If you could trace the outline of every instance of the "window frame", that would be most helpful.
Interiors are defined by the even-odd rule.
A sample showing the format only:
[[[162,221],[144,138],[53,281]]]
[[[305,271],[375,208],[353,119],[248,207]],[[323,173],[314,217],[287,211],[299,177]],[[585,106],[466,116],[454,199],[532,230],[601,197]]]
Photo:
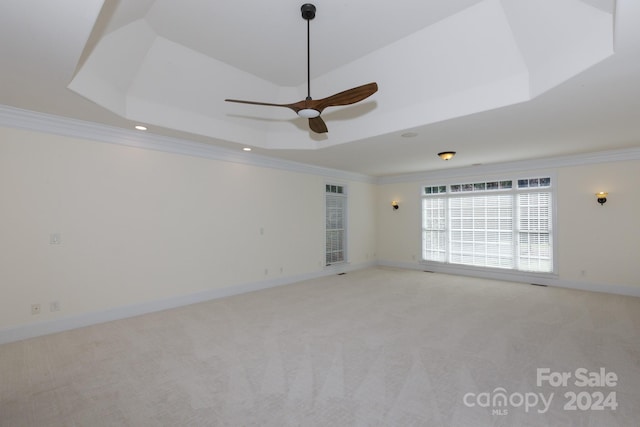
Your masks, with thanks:
[[[557,174],[552,171],[541,171],[533,172],[529,171],[520,173],[508,173],[492,176],[472,176],[450,177],[441,180],[424,183],[420,186],[420,201],[419,205],[420,213],[420,263],[426,270],[457,274],[463,274],[468,273],[484,277],[520,280],[527,278],[533,280],[537,278],[558,278],[557,192],[558,186]],[[552,270],[547,272],[520,270],[513,268],[488,267],[454,263],[450,262],[449,254],[450,248],[450,218],[449,211],[450,207],[449,198],[458,197],[470,197],[491,194],[512,194],[512,217],[513,255],[516,259],[514,266],[518,264],[518,242],[520,234],[520,213],[517,200],[520,194],[536,192],[540,190],[550,193],[551,209],[549,216],[551,222],[549,234],[551,241],[551,256]],[[424,260],[425,249],[424,242],[425,234],[424,199],[438,197],[438,195],[444,196],[445,226],[444,261]],[[510,181],[513,187],[504,190],[500,189],[479,191],[457,192],[451,192],[451,185]],[[549,187],[518,188],[518,180],[540,178],[548,176],[551,180]],[[446,187],[446,193],[435,192],[427,195],[424,188],[436,189]]]
[[[325,182],[325,189],[323,193],[323,201],[324,213],[323,217],[324,223],[324,247],[323,251],[324,255],[324,268],[329,268],[345,264],[349,262],[348,242],[348,234],[349,230],[348,219],[348,188],[346,184],[332,181],[330,182]],[[328,253],[327,248],[328,241],[327,236],[329,230],[327,227],[327,201],[328,197],[336,197],[343,200],[342,214],[343,216],[343,227],[342,244],[343,260],[332,262],[327,262]],[[341,188],[342,192],[333,192],[327,191],[329,187],[337,187]]]

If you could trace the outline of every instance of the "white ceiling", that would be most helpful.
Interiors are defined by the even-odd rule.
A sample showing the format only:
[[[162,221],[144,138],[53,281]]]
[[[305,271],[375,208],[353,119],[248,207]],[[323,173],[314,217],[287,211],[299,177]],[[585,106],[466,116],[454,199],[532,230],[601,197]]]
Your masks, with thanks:
[[[307,123],[288,109],[225,103],[225,97],[279,103],[297,102],[306,96],[306,22],[300,15],[301,1],[119,0],[5,0],[0,3],[0,55],[3,65],[0,80],[0,104],[131,129],[134,123],[147,123],[150,132],[213,144],[235,150],[251,145],[256,153],[331,168],[379,176],[608,150],[640,146],[640,135],[640,2],[633,0],[401,0],[390,2],[316,0],[317,16],[311,23],[311,95],[317,99],[375,80],[380,88],[376,94],[355,105],[324,110],[323,116],[330,133],[321,136],[308,131]],[[437,151],[457,150],[458,156],[446,163],[436,157]],[[400,135],[410,132],[418,135],[407,138]]]

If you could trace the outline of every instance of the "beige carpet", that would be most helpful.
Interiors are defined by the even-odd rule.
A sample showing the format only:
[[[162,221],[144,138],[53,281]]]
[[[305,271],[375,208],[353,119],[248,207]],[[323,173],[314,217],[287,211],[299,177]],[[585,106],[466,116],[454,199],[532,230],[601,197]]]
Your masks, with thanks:
[[[213,301],[0,346],[0,426],[468,426],[636,426],[640,417],[640,299],[634,298],[393,269],[370,269]],[[600,373],[600,367],[618,377],[615,385],[592,387],[576,385],[578,368]],[[569,372],[572,376],[566,386],[537,385],[537,368],[549,368],[550,372]],[[617,408],[591,409],[601,395],[615,394]],[[535,407],[533,395],[547,399],[554,393],[546,411],[540,400]],[[580,397],[579,407],[569,411],[571,392]],[[502,393],[507,396],[507,402],[492,401]]]

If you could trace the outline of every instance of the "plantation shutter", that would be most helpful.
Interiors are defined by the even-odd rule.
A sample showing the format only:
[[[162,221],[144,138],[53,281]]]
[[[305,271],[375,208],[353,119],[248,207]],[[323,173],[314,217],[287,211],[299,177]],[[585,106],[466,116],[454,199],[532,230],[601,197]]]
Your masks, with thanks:
[[[423,259],[433,261],[444,262],[447,260],[446,247],[446,234],[447,230],[446,223],[446,199],[437,197],[423,199],[423,240],[422,244],[423,250]]]
[[[552,264],[551,241],[551,192],[534,192],[532,193],[523,193],[518,195],[519,216],[518,245],[518,255],[519,269],[529,271],[551,271]]]
[[[473,182],[424,187],[422,202],[422,260],[489,268],[510,269],[532,272],[553,272],[553,241],[552,183],[550,177],[512,179],[481,182]]]
[[[461,264],[486,267],[503,268],[513,268],[514,261],[513,236],[513,196],[492,194],[477,196],[455,197],[449,198],[450,232],[450,262]]]
[[[345,261],[345,228],[346,198],[343,193],[342,187],[338,186],[327,186],[328,191],[336,189],[332,192],[327,192],[326,197],[326,246],[325,250],[326,256],[326,265],[329,265]]]

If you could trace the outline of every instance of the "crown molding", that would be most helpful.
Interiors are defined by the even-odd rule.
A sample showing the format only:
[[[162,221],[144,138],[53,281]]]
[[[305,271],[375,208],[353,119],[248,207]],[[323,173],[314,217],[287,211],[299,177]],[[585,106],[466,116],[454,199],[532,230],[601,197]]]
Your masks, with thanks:
[[[603,151],[550,158],[544,158],[510,162],[465,167],[442,170],[421,172],[391,176],[380,177],[376,180],[376,184],[389,184],[422,181],[426,181],[501,173],[508,173],[522,171],[547,170],[555,168],[587,165],[592,164],[615,162],[619,161],[640,160],[640,147]]]
[[[0,126],[54,134],[88,140],[125,146],[221,161],[282,170],[344,180],[377,184],[389,184],[492,174],[576,166],[621,161],[640,160],[640,147],[547,158],[500,163],[381,177],[377,177],[279,159],[267,156],[255,154],[247,155],[238,151],[199,142],[131,130],[12,107],[0,104]]]
[[[290,161],[278,159],[253,153],[249,155],[245,153],[204,143],[149,133],[145,133],[91,122],[21,109],[5,105],[0,105],[0,127],[15,128],[125,146],[227,162],[238,163],[252,166],[269,168],[351,181],[364,182],[374,184],[375,178],[367,175],[316,166]]]

